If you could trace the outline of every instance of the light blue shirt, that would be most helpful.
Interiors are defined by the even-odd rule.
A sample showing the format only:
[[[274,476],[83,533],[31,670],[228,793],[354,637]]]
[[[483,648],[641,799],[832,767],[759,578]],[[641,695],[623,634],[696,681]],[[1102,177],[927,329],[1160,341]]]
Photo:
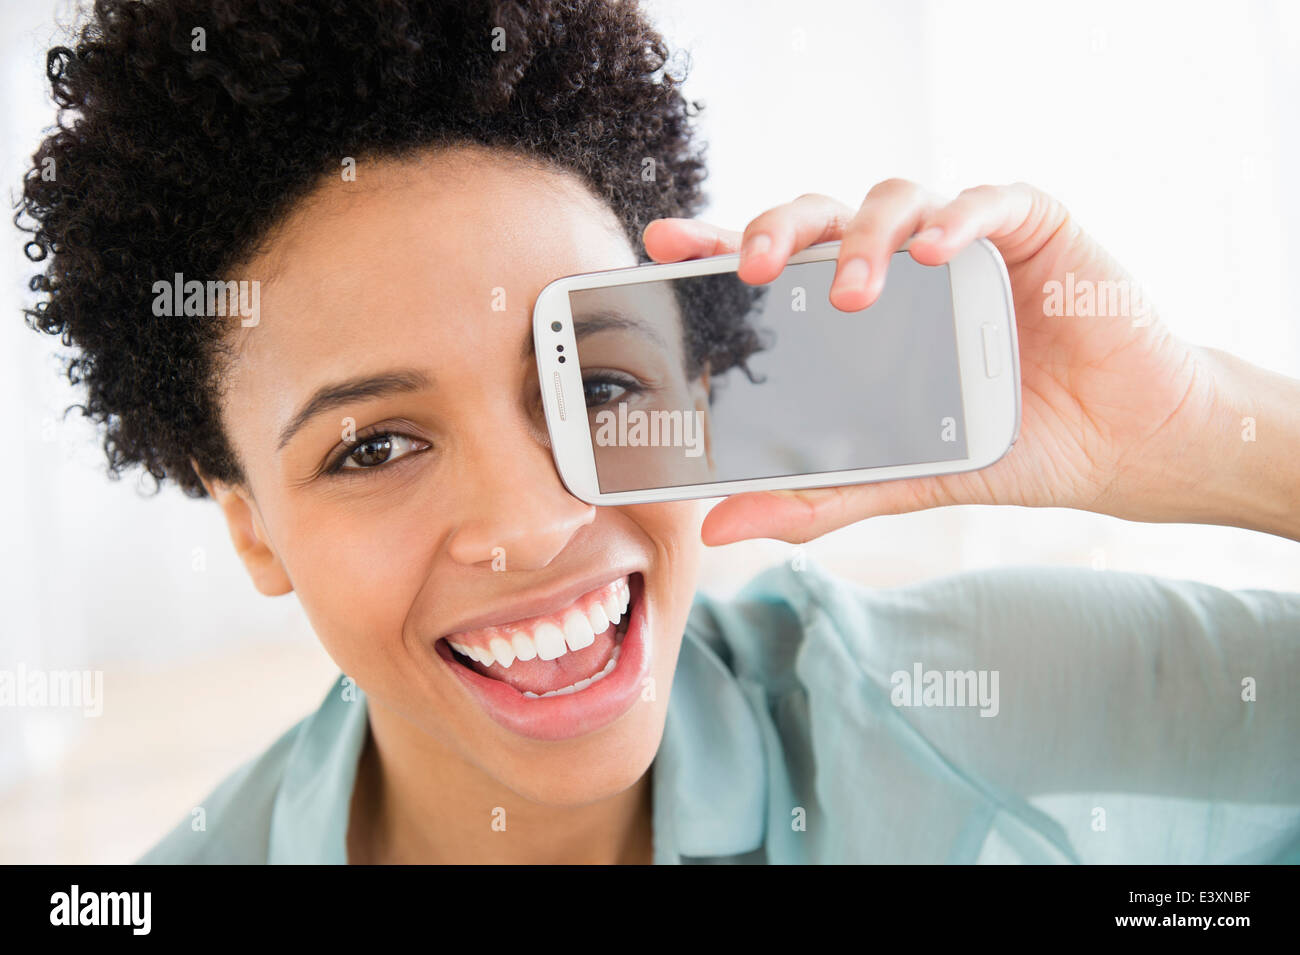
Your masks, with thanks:
[[[811,563],[802,570],[779,566],[760,575],[732,601],[697,596],[685,633],[662,741],[652,769],[655,862],[941,862],[1228,863],[1300,860],[1300,594],[1226,590],[1196,583],[1117,573],[1027,567],[963,574],[896,589],[868,589],[838,580]],[[204,799],[205,827],[187,817],[141,863],[344,863],[350,799],[368,724],[365,695],[342,676],[320,707]]]

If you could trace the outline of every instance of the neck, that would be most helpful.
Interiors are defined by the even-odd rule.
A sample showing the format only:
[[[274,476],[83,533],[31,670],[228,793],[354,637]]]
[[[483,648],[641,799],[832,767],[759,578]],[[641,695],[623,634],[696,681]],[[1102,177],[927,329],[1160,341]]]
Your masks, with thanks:
[[[652,856],[650,772],[645,773],[633,786],[613,796],[579,806],[553,806],[526,800],[474,765],[449,752],[401,716],[370,702],[370,728],[358,765],[351,805],[347,844],[349,862],[365,864],[458,863],[503,864],[588,864],[649,863]]]

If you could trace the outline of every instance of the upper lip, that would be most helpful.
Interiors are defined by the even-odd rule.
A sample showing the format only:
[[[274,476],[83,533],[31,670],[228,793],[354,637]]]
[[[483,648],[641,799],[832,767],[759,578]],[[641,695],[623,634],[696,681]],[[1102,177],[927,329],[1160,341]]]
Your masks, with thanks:
[[[439,635],[438,640],[460,633],[495,626],[500,626],[554,613],[564,610],[584,595],[616,580],[640,572],[635,568],[628,568],[614,571],[603,570],[585,577],[557,587],[551,587],[542,592],[539,587],[522,595],[512,595],[510,601],[501,603],[482,613],[461,620],[452,628]]]

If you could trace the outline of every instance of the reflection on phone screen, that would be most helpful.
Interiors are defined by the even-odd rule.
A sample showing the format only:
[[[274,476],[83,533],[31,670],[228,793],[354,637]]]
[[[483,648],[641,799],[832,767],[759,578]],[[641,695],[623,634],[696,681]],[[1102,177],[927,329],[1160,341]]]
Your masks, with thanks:
[[[826,260],[789,266],[771,285],[752,289],[731,273],[572,291],[570,302],[601,493],[964,459],[968,453],[948,266],[923,267],[904,252],[894,255],[882,295],[867,311],[839,312],[827,299],[836,264]]]

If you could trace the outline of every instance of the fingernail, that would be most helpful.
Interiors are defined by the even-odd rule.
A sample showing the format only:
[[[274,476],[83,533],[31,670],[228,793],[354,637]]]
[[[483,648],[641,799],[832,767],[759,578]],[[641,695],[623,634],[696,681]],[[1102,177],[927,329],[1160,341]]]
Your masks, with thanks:
[[[741,260],[742,264],[757,256],[764,254],[771,248],[772,242],[771,237],[763,232],[753,236],[744,243],[741,252]]]
[[[855,257],[840,263],[832,288],[832,292],[842,291],[859,290],[865,287],[870,271],[870,266],[866,259]]]
[[[915,236],[912,242],[934,243],[939,242],[943,235],[943,228],[935,226],[928,228]]]

